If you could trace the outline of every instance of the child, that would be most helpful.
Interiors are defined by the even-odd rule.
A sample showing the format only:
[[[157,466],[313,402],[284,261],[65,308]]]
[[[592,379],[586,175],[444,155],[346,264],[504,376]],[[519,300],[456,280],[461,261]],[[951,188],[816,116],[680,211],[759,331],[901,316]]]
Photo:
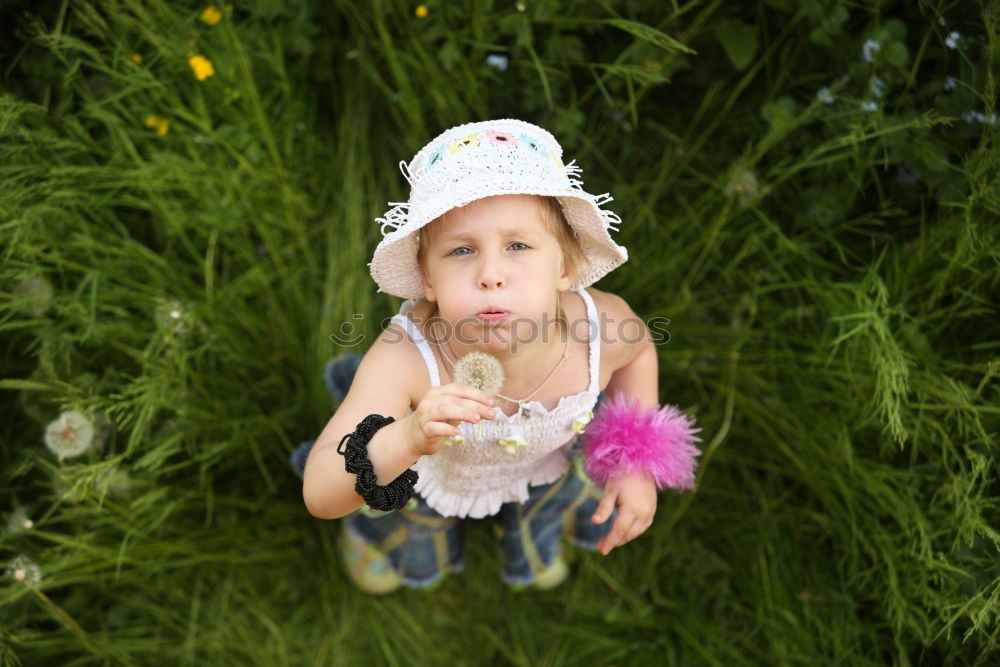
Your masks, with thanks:
[[[561,536],[605,554],[642,534],[652,524],[658,487],[693,488],[695,428],[677,409],[657,406],[657,353],[645,326],[620,297],[587,286],[627,260],[627,252],[608,235],[618,216],[600,207],[612,198],[585,193],[577,167],[561,163],[562,149],[549,132],[528,123],[510,119],[464,124],[442,133],[401,168],[411,186],[409,202],[396,204],[380,220],[383,234],[369,267],[381,291],[408,299],[362,359],[342,403],[310,450],[304,469],[303,497],[310,514],[325,519],[344,517],[341,546],[353,581],[369,593],[385,593],[402,586],[427,587],[462,567],[462,519],[496,517],[504,559],[502,578],[512,586],[555,587],[568,575],[558,546]],[[490,391],[455,381],[455,365],[473,351],[492,355],[502,366],[502,384]],[[579,463],[581,447],[586,457],[586,474]],[[603,496],[590,481],[603,483]]]

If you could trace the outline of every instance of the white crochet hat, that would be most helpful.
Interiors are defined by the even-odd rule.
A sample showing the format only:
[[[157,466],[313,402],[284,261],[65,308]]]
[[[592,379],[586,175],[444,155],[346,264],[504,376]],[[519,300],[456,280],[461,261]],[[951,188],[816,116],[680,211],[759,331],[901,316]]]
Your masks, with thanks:
[[[383,236],[369,265],[372,276],[382,292],[409,299],[420,298],[425,294],[418,263],[418,230],[448,211],[485,197],[504,194],[531,194],[555,197],[561,204],[564,216],[575,232],[587,261],[579,270],[574,288],[588,286],[627,260],[627,251],[612,240],[607,230],[619,231],[614,225],[621,222],[617,215],[600,207],[613,199],[608,193],[596,196],[583,191],[579,167],[561,162],[562,148],[551,134],[539,127],[513,118],[460,125],[445,131],[421,149],[410,163],[400,162],[400,169],[411,186],[409,202],[390,202],[391,208],[379,221]]]

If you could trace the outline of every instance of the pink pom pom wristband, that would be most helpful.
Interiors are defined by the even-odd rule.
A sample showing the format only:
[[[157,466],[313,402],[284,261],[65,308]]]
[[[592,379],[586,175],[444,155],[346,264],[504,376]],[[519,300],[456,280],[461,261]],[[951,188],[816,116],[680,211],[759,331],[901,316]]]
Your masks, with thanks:
[[[613,397],[602,402],[581,438],[587,475],[595,482],[602,486],[608,479],[626,474],[642,473],[652,477],[658,488],[694,489],[695,458],[702,452],[692,443],[701,441],[695,434],[702,429],[693,427],[695,419],[684,414],[675,406],[666,405],[643,409],[639,402],[619,392]]]

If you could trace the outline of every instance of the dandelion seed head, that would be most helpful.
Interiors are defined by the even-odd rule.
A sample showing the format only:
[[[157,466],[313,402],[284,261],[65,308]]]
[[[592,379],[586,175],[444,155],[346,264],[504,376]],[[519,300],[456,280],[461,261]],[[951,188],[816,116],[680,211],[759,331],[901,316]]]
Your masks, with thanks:
[[[502,387],[504,382],[504,372],[501,362],[494,356],[480,352],[470,352],[457,361],[454,370],[454,379],[456,383],[466,384],[482,391],[488,395],[496,395]]]
[[[30,559],[24,555],[19,555],[13,560],[5,571],[6,575],[21,583],[36,588],[41,584],[41,575],[40,568]]]
[[[19,303],[17,308],[22,312],[35,316],[39,316],[48,310],[51,305],[54,291],[50,282],[42,276],[32,276],[19,283],[14,289],[14,296]]]
[[[128,496],[131,490],[132,479],[130,475],[127,471],[116,468],[105,473],[94,481],[94,491],[99,494],[106,493],[112,496],[122,498]]]
[[[740,200],[740,206],[745,206],[760,193],[760,184],[755,174],[751,169],[737,169],[732,175],[724,190],[726,195],[730,197],[734,196],[738,196]]]
[[[113,429],[112,422],[104,412],[99,412],[92,415],[94,431],[94,441],[92,446],[95,451],[102,450],[104,445],[108,439]]]
[[[48,424],[45,434],[45,444],[60,460],[79,456],[88,450],[94,442],[94,428],[91,422],[81,413],[74,411],[67,411],[60,414],[58,418]]]
[[[169,335],[179,335],[184,333],[187,329],[187,318],[186,309],[180,301],[174,300],[168,300],[162,302],[157,308],[155,315],[155,319],[160,329]]]
[[[22,508],[17,508],[8,516],[7,525],[7,531],[10,533],[20,533],[32,529],[34,525],[33,521],[27,515],[26,511]]]
[[[517,2],[515,6],[517,11],[520,12],[524,12],[526,8],[524,3],[522,2]]]

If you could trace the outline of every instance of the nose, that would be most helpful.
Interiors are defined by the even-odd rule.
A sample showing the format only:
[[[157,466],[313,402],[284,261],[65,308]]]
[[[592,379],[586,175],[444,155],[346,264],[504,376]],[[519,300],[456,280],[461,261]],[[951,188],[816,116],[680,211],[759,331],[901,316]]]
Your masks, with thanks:
[[[502,259],[484,255],[479,268],[479,287],[485,289],[490,289],[501,288],[506,285],[505,272]]]

